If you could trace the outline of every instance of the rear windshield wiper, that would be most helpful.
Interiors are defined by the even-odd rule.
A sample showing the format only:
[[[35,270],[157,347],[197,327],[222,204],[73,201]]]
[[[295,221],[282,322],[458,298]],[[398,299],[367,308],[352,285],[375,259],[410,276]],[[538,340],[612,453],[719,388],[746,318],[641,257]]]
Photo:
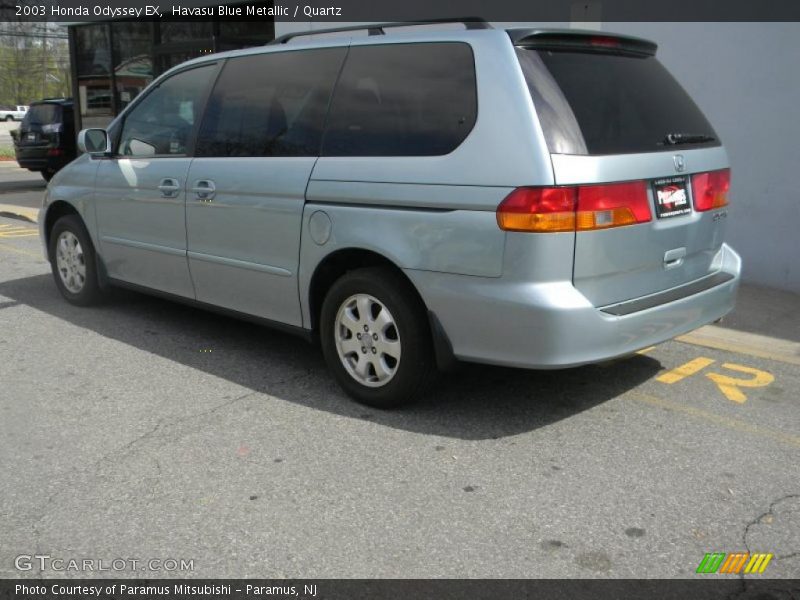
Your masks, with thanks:
[[[663,140],[664,145],[693,144],[716,141],[715,137],[703,134],[677,133],[668,133]]]

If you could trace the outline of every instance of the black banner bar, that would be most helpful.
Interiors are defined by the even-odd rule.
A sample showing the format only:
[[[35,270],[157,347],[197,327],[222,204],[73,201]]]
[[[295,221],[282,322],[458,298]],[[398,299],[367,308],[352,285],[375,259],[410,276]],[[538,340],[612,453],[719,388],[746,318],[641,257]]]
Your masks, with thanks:
[[[508,598],[513,600],[557,598],[567,600],[655,600],[754,599],[769,600],[800,598],[800,580],[773,580],[756,577],[727,577],[698,575],[696,579],[674,580],[416,580],[409,579],[391,580],[253,580],[220,579],[216,580],[116,579],[0,580],[0,597],[4,600],[82,600],[134,598],[152,600],[193,600],[207,598],[218,600],[360,600],[499,600]]]
[[[0,0],[0,21],[26,20],[31,21],[78,22],[130,18],[142,20],[179,19],[226,19],[241,20],[269,18],[278,21],[316,21],[330,23],[416,21],[470,16],[498,22],[567,22],[571,21],[588,22],[640,21],[655,22],[703,22],[800,21],[800,3],[796,0],[771,0],[758,2],[753,0],[673,0],[666,1],[640,0],[329,0],[275,0],[264,2],[250,2],[215,0],[174,0],[164,4],[154,0]]]

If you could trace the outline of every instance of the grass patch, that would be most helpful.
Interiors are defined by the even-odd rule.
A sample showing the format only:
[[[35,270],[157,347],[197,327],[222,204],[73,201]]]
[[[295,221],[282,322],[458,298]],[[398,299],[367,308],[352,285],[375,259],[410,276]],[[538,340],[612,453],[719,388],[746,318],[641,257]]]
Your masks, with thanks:
[[[0,146],[0,160],[15,160],[15,154],[13,146]]]

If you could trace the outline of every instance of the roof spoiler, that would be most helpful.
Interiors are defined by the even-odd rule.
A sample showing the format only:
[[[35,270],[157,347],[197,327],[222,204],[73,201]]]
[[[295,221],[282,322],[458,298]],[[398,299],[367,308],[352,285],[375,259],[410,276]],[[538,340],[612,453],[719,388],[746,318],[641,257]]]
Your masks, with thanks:
[[[592,31],[515,29],[508,29],[507,33],[515,46],[534,49],[593,52],[628,55],[645,57],[655,55],[657,50],[657,44],[648,40],[629,36]]]

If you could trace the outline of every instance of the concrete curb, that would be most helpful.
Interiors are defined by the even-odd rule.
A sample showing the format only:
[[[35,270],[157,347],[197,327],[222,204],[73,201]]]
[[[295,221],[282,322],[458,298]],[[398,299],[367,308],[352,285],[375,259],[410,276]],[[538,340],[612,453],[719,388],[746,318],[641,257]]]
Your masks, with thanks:
[[[8,204],[4,204],[0,203],[0,216],[22,220],[36,224],[38,221],[39,208],[35,208],[25,207]]]

